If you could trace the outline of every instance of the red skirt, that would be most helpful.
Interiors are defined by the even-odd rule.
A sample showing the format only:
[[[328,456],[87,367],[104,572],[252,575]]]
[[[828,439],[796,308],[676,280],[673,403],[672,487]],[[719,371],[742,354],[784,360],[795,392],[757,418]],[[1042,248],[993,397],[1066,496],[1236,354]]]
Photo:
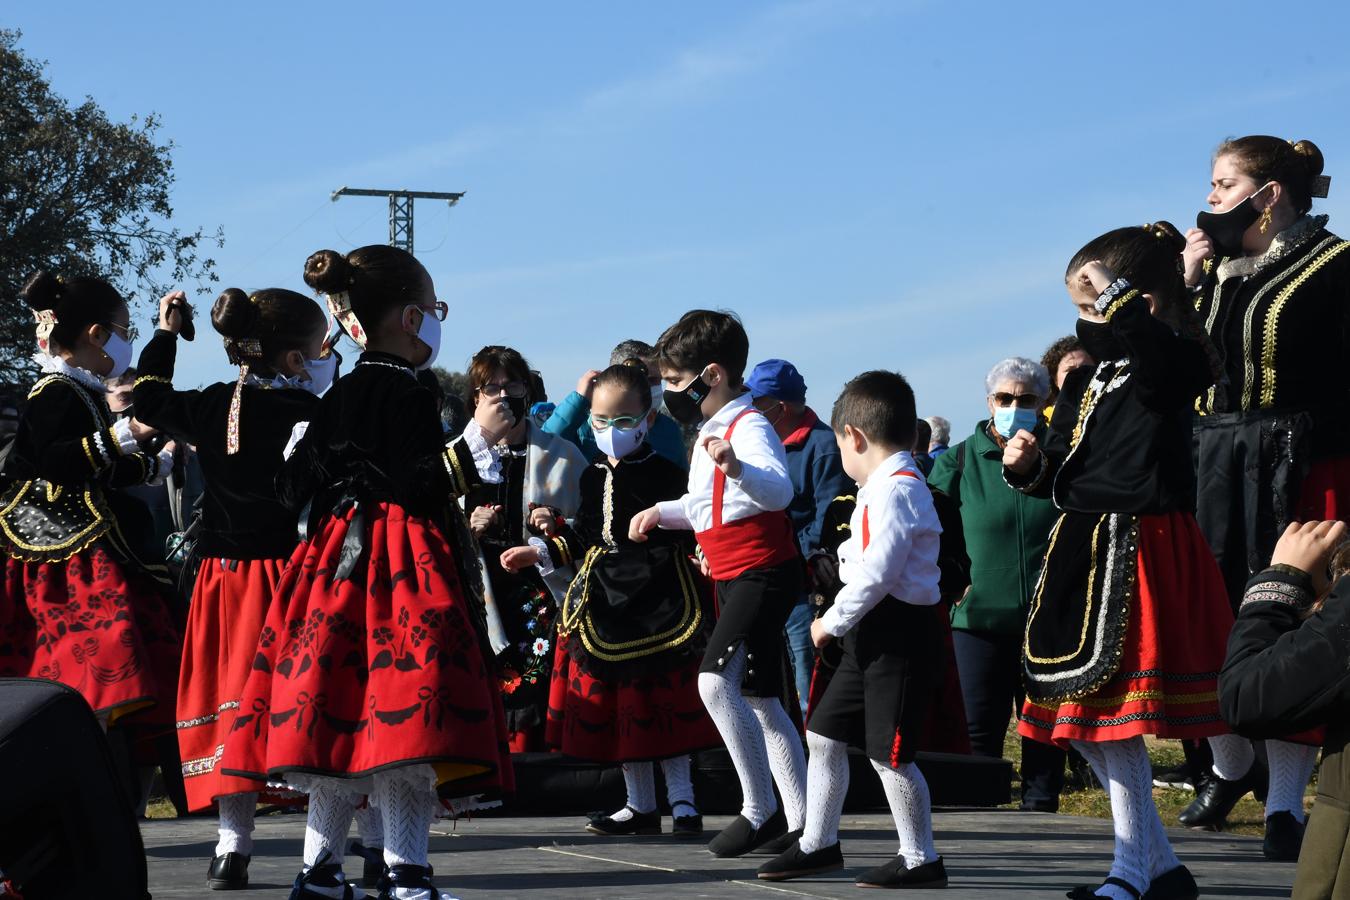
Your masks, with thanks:
[[[295,772],[358,778],[386,769],[425,763],[435,765],[441,786],[472,782],[475,792],[513,787],[504,716],[496,681],[490,675],[450,546],[437,527],[391,503],[362,506],[364,551],[349,580],[332,578],[355,510],[323,521],[315,537],[298,547],[281,579],[261,633],[220,769],[252,780],[276,779]]]
[[[1127,633],[1117,674],[1094,694],[1052,707],[1025,701],[1019,721],[1019,734],[1066,748],[1072,740],[1106,742],[1150,734],[1163,738],[1202,738],[1228,733],[1218,711],[1217,678],[1223,663],[1233,618],[1220,570],[1193,516],[1183,512],[1140,517],[1136,595],[1130,605]]]
[[[257,782],[223,774],[218,767],[258,646],[267,613],[286,560],[258,560],[226,561],[211,557],[203,561],[198,572],[187,624],[177,709],[177,733],[186,795],[191,811],[209,810],[217,797],[258,790]]]
[[[78,691],[96,713],[107,716],[110,724],[127,714],[139,711],[134,720],[142,725],[172,727],[181,642],[165,593],[151,577],[123,565],[97,544],[60,563],[25,562],[9,557],[4,566],[4,593],[0,598],[0,675],[41,678],[60,682]]]
[[[720,746],[723,741],[701,702],[697,683],[700,658],[695,656],[674,670],[658,674],[645,674],[620,680],[602,680],[583,672],[560,639],[555,650],[545,737],[548,745],[574,757],[601,762],[629,762],[659,760]]]

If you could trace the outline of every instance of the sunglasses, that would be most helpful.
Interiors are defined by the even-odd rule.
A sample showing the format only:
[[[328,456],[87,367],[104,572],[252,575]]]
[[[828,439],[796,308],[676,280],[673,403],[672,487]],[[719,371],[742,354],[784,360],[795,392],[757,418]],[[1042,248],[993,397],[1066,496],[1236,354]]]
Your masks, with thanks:
[[[997,392],[990,395],[996,406],[1005,408],[1014,405],[1022,409],[1034,409],[1040,404],[1041,399],[1038,395],[1029,393],[1019,394],[1013,394],[1005,392]]]

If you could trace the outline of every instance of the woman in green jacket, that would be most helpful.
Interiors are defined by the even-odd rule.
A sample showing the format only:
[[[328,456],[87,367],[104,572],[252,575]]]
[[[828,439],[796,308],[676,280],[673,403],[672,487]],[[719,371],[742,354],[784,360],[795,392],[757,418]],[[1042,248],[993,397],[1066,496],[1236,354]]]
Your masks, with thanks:
[[[1003,480],[1003,447],[1007,438],[1024,428],[1041,436],[1045,427],[1040,415],[1049,394],[1049,374],[1043,366],[1025,358],[1010,358],[996,364],[986,378],[987,400],[991,418],[978,423],[973,434],[937,459],[928,482],[951,498],[960,508],[966,547],[971,563],[971,585],[952,610],[953,637],[973,753],[1000,758],[1014,703],[1020,709],[1023,700],[1021,653],[1027,611],[1057,512],[1052,502],[1027,496],[1010,488]],[[1027,739],[1022,739],[1023,810],[1056,811],[1063,781],[1064,751]]]

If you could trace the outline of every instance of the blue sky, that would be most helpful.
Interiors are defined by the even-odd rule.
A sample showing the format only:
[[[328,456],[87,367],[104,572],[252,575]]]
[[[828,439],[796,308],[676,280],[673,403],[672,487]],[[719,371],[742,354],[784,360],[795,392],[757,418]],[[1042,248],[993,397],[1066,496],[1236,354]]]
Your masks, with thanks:
[[[1075,323],[1062,283],[1064,264],[1083,242],[1108,228],[1166,218],[1185,230],[1206,197],[1211,149],[1225,136],[1261,132],[1316,141],[1327,156],[1333,191],[1319,206],[1345,234],[1350,185],[1349,62],[1343,50],[1350,18],[1343,3],[1301,3],[1272,23],[1272,5],[895,2],[828,0],[679,3],[384,4],[354,3],[32,3],[9,6],[5,18],[66,97],[93,96],[115,117],[156,112],[176,145],[175,224],[225,228],[219,286],[299,288],[307,253],[386,241],[387,217],[383,199],[327,200],[339,185],[467,191],[461,205],[417,204],[417,251],[452,310],[439,362],[460,369],[480,345],[507,342],[524,352],[558,398],[623,337],[651,339],[689,307],[733,308],[745,319],[753,358],[788,357],[805,373],[811,402],[824,413],[845,379],[868,368],[897,368],[913,381],[922,414],[945,414],[965,433],[983,411],[983,373],[1003,356],[1035,356]],[[183,386],[232,377],[210,330],[179,358]]]

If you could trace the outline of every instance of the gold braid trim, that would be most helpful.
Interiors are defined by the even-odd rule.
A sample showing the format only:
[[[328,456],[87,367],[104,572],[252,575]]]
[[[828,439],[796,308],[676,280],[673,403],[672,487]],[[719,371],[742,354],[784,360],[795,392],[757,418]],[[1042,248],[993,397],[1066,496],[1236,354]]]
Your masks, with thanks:
[[[574,560],[566,542],[562,537],[556,537],[551,540],[559,553],[559,557],[563,565],[571,565]]]
[[[1103,315],[1107,323],[1119,312],[1122,307],[1135,298],[1140,296],[1140,292],[1136,289],[1132,288],[1111,303],[1104,312]]]
[[[133,384],[133,389],[144,383],[160,383],[172,386],[173,383],[171,378],[157,375],[144,375],[137,378]]]
[[[687,564],[679,556],[676,563],[684,604],[683,623],[664,632],[647,637],[613,644],[603,641],[594,635],[587,608],[589,603],[592,570],[596,562],[610,551],[600,547],[594,547],[589,550],[577,576],[569,586],[560,609],[558,633],[560,639],[565,638],[580,625],[580,639],[587,652],[599,660],[607,662],[621,662],[657,654],[681,646],[695,634],[702,625],[703,612],[694,583]],[[574,603],[573,596],[578,583],[581,585],[581,595]]]
[[[101,497],[96,498],[90,490],[84,490],[80,499],[94,518],[92,523],[62,543],[43,546],[34,545],[24,541],[10,526],[8,517],[38,481],[34,480],[24,483],[0,512],[0,529],[9,542],[8,555],[21,561],[30,562],[52,562],[56,553],[64,554],[59,559],[66,559],[86,549],[107,533],[113,523],[112,516]]]
[[[1263,331],[1263,345],[1261,363],[1264,376],[1260,396],[1260,408],[1269,408],[1274,405],[1277,373],[1275,362],[1277,347],[1279,319],[1288,300],[1310,277],[1350,246],[1350,242],[1343,241],[1330,249],[1311,263],[1278,294],[1266,318]]]
[[[452,486],[457,496],[463,496],[467,494],[469,489],[469,484],[460,461],[456,452],[454,442],[445,449],[445,455],[448,461],[451,472],[453,482]]]
[[[102,468],[96,459],[90,445],[91,441],[90,437],[81,438],[81,446],[93,471],[96,475]]]

